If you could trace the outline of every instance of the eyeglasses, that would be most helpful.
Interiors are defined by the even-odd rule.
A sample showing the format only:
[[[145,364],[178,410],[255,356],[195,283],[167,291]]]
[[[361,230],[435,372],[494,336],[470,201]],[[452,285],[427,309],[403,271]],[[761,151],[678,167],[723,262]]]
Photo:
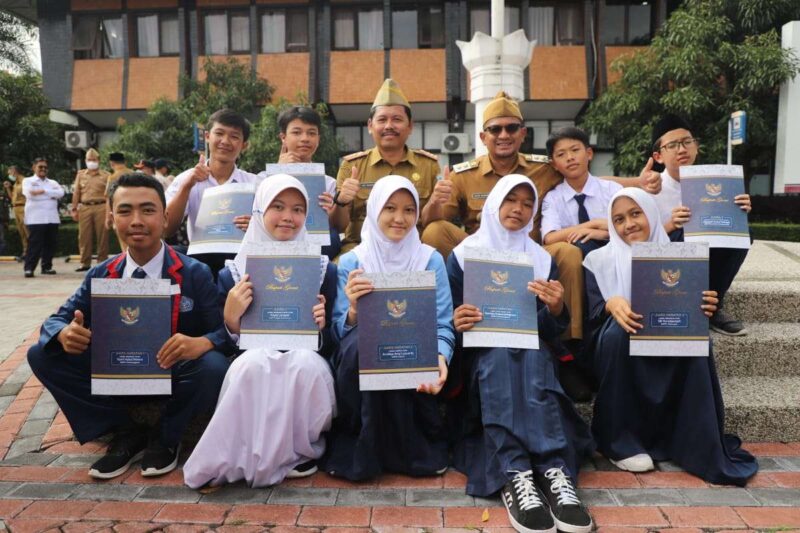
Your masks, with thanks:
[[[663,150],[673,152],[671,151],[676,151],[681,147],[688,149],[689,148],[696,145],[699,145],[699,139],[695,138],[688,138],[680,140],[674,141],[665,144],[659,148],[659,151]]]
[[[523,126],[518,123],[511,123],[513,124],[501,125],[495,125],[484,128],[484,131],[494,136],[498,136],[504,129],[508,134],[512,135],[518,132]]]

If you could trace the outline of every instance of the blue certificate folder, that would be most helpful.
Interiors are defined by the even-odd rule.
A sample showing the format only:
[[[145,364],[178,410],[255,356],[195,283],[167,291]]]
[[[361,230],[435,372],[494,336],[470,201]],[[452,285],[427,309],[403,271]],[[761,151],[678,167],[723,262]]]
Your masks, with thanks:
[[[528,349],[539,349],[537,306],[535,296],[527,290],[527,283],[535,279],[531,258],[522,253],[504,252],[488,249],[466,248],[464,254],[464,302],[478,307],[483,312],[483,320],[475,324],[473,328],[463,334],[463,347],[498,347]]]
[[[306,227],[309,241],[325,246],[330,245],[330,227],[328,215],[319,204],[319,196],[326,191],[326,179],[324,163],[292,163],[290,164],[266,164],[267,179],[271,176],[277,174],[287,174],[296,178],[303,184],[307,191],[309,199],[309,205],[307,210]]]
[[[645,327],[630,337],[630,356],[709,356],[709,330],[708,319],[701,310],[702,294],[709,286],[708,247],[707,243],[672,243],[666,244],[644,243],[634,243],[632,252],[631,305],[633,312],[644,316],[641,322]]]
[[[360,391],[415,389],[419,384],[435,382],[438,378],[438,351],[435,273],[428,271],[362,275],[373,280],[374,290],[358,300],[358,327],[359,375]]]
[[[713,248],[733,248],[750,249],[750,236],[747,215],[734,201],[735,196],[745,193],[743,171],[741,165],[698,165],[680,167],[681,198],[682,204],[691,209],[691,218],[684,228],[684,242],[707,242]]]
[[[255,183],[227,183],[222,185],[205,189],[191,234],[192,238],[188,250],[188,254],[223,253],[237,253],[245,232],[236,226],[233,221],[236,216],[251,215],[255,194]]]
[[[91,292],[92,335],[91,344],[91,382],[92,394],[103,395],[171,395],[171,370],[161,368],[156,361],[156,354],[170,337],[172,316],[171,287],[169,280],[128,279],[92,279]]]
[[[298,243],[283,242],[265,244],[253,249],[247,249],[246,270],[253,285],[253,301],[242,318],[239,345],[242,349],[267,348],[275,350],[308,349],[315,351],[318,347],[318,328],[313,319],[312,307],[318,303],[321,275],[320,245],[310,243]]]

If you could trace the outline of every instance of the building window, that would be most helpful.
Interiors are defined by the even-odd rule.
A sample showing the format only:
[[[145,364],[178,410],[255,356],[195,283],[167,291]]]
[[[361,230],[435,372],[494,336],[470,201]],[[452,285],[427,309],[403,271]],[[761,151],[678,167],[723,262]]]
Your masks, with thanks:
[[[209,55],[223,55],[243,53],[249,53],[251,49],[250,44],[250,20],[248,11],[229,11],[227,12],[211,12],[203,14],[204,44],[204,54]]]
[[[384,48],[383,19],[383,10],[379,8],[369,9],[342,8],[333,10],[333,48],[337,50],[375,50]]]
[[[308,52],[308,14],[306,10],[272,9],[261,13],[261,53]]]
[[[584,27],[583,6],[578,3],[554,2],[536,2],[528,11],[528,38],[537,41],[537,45],[543,46],[564,45],[582,45],[584,41]]]
[[[470,18],[470,35],[480,31],[491,36],[491,9],[485,4],[475,5],[470,6],[469,10]],[[520,10],[519,6],[511,5],[506,5],[504,17],[504,35],[507,35],[521,28],[520,21]]]
[[[417,6],[410,5],[392,10],[392,48],[443,48],[445,43],[444,32],[444,11],[443,6]]]
[[[602,7],[599,32],[601,44],[606,45],[648,45],[652,37],[652,10],[649,2],[622,0],[606,0],[606,4]]]
[[[74,52],[75,59],[86,59],[119,58],[123,57],[124,44],[122,18],[118,16],[107,15],[74,16],[73,23],[72,48]]]
[[[136,48],[138,57],[150,57],[178,55],[180,51],[180,44],[179,27],[177,14],[171,13],[164,13],[160,14],[151,14],[137,15],[135,19],[136,23]]]

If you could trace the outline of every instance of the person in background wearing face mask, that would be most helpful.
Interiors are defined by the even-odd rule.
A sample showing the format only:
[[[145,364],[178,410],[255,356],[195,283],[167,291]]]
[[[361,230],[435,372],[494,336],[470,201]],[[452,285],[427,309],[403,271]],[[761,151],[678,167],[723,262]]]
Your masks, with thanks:
[[[97,241],[97,259],[98,263],[105,261],[108,257],[108,231],[105,223],[107,198],[106,190],[109,177],[109,173],[99,168],[100,164],[99,154],[94,148],[90,148],[85,155],[86,168],[78,171],[73,188],[71,211],[71,217],[79,223],[79,239],[80,265],[75,272],[88,271],[91,266],[93,239]]]
[[[14,215],[22,246],[22,256],[16,259],[21,262],[21,258],[26,256],[28,244],[28,233],[24,222],[25,206],[25,197],[22,193],[22,184],[24,177],[18,166],[13,165],[8,168],[8,174],[7,181],[4,181],[4,189],[13,209]]]
[[[60,222],[60,218],[58,210],[58,200],[64,196],[65,192],[62,186],[57,182],[47,177],[48,171],[48,162],[44,157],[35,158],[32,168],[36,174],[24,179],[22,188],[23,194],[26,198],[25,213],[25,220],[30,240],[24,264],[24,274],[26,278],[34,277],[34,271],[41,258],[41,274],[46,275],[55,275],[56,271],[52,267],[52,259],[57,247],[58,229]]]

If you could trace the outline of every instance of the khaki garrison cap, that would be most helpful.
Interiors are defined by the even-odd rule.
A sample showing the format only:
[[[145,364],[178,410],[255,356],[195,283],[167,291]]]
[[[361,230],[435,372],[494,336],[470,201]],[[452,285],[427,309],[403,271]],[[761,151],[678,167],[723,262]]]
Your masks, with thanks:
[[[518,103],[507,95],[504,91],[500,91],[486,107],[483,114],[483,126],[490,120],[499,117],[516,117],[522,121],[523,119]]]
[[[387,78],[378,91],[372,106],[372,109],[381,106],[401,105],[410,109],[410,105],[406,97],[397,83],[392,78]]]

